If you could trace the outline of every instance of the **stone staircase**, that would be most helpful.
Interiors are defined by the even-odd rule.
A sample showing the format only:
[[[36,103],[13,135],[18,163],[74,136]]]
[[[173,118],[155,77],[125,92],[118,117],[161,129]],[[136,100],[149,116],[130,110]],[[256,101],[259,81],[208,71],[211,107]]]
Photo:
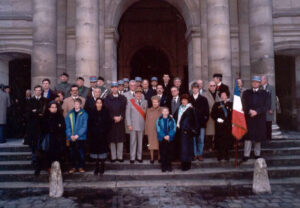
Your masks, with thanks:
[[[115,163],[106,162],[106,172],[101,176],[93,176],[93,163],[87,161],[86,168],[87,173],[81,174],[77,173],[70,175],[65,171],[63,175],[64,183],[65,188],[82,188],[86,187],[93,188],[120,188],[127,187],[166,186],[224,186],[247,185],[252,183],[254,160],[250,160],[236,168],[234,160],[234,151],[229,162],[219,162],[215,159],[214,154],[210,153],[204,155],[204,161],[194,161],[192,164],[192,169],[186,172],[181,171],[179,162],[173,163],[173,172],[161,172],[160,165],[157,161],[151,165],[149,160],[150,156],[148,152],[144,151],[143,157],[145,162],[130,164],[128,160],[129,156],[126,152],[124,163],[115,162]],[[0,189],[27,188],[48,188],[48,172],[42,171],[38,178],[33,175],[34,170],[31,164],[31,155],[29,147],[22,145],[20,140],[10,140],[5,144],[0,144]],[[300,139],[290,139],[274,140],[263,147],[262,156],[266,159],[270,180],[272,184],[300,184]],[[239,149],[239,158],[241,158],[243,150]],[[68,170],[68,165],[64,168]]]

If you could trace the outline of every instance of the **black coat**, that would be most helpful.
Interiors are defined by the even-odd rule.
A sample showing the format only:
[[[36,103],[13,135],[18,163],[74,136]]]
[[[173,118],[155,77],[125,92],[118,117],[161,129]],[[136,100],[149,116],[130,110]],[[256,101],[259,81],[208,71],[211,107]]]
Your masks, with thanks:
[[[167,95],[163,94],[160,100],[160,106],[163,107],[167,107],[168,105],[168,99]]]
[[[88,114],[90,116],[92,111],[95,107],[95,103],[96,103],[95,99],[92,97],[87,97],[85,104],[84,109]]]
[[[49,89],[48,93],[48,97],[46,98],[48,102],[49,102],[55,99],[56,95],[54,91],[50,89]],[[42,96],[44,96],[44,91],[42,91]]]
[[[125,140],[125,116],[127,101],[126,97],[120,94],[117,98],[110,94],[105,98],[104,102],[104,106],[109,110],[109,112],[111,119],[116,116],[120,116],[121,114],[122,118],[119,123],[115,123],[113,122],[109,132],[108,135],[108,141],[111,143],[115,143],[124,142]]]
[[[216,102],[213,106],[211,113],[212,118],[215,120],[215,141],[216,149],[230,149],[233,143],[232,128],[232,109],[233,105],[232,102],[225,102],[227,103],[221,102]],[[226,118],[225,113],[222,107],[222,105],[224,106],[227,111],[227,116]],[[218,118],[222,119],[225,121],[222,123],[217,122]]]
[[[230,91],[228,86],[222,83],[221,84],[220,86],[217,86],[216,90],[218,95],[220,96],[222,92],[227,92],[228,93],[228,97],[230,97]]]
[[[65,123],[65,119],[61,113],[52,113],[48,112],[44,115],[42,123],[42,135],[44,135],[49,134],[50,138],[49,147],[49,152],[47,152],[48,157],[50,164],[54,161],[61,161],[65,148],[66,137],[65,132],[66,127]]]
[[[107,138],[112,122],[112,120],[109,114],[109,112],[105,107],[100,110],[102,111],[97,111],[94,107],[89,116],[88,125],[88,126],[90,134],[89,142],[90,148],[90,153],[95,154],[100,154],[107,153],[108,151],[108,142]]]
[[[45,110],[46,109],[47,99],[46,99],[42,97],[38,100],[34,97],[32,97],[29,101],[26,109],[27,121],[28,121],[27,126],[26,136],[28,137],[29,145],[30,143],[31,147],[35,148],[37,144],[37,140],[40,138],[42,131],[41,132],[42,126],[42,121]]]
[[[154,89],[149,88],[146,94],[144,90],[143,93],[145,97],[146,101],[147,99],[148,104],[148,108],[151,108],[152,106],[152,101],[151,100],[152,96],[155,96],[156,95],[156,91],[152,90]]]
[[[205,128],[206,126],[206,124],[209,118],[209,107],[207,99],[199,94],[196,100],[194,98],[192,94],[191,99],[191,103],[195,109],[196,111],[197,118],[199,123],[199,127],[201,128]]]
[[[180,124],[180,128],[177,129],[179,137],[180,137],[180,160],[183,162],[191,162],[194,156],[194,152],[193,145],[194,145],[193,141],[193,137],[198,134],[197,126],[198,128],[197,117],[195,111],[195,110],[192,106],[185,111],[181,117]],[[174,118],[177,125],[179,110],[175,113]]]
[[[244,112],[245,114],[248,131],[246,138],[247,139],[258,142],[264,141],[266,138],[266,113],[268,109],[268,106],[270,106],[270,100],[267,92],[261,89],[254,93],[252,89],[248,89],[250,90],[246,90],[243,94],[242,100]],[[249,112],[250,109],[257,111],[258,115],[257,114],[254,118],[250,117]]]

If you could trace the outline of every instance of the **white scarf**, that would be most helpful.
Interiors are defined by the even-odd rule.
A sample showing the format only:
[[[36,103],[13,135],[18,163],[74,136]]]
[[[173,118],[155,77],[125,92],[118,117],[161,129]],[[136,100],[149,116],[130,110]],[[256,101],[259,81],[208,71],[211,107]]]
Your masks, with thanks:
[[[183,114],[186,110],[192,106],[189,102],[186,106],[184,106],[180,105],[178,112],[177,127],[180,128],[180,124],[181,118]]]

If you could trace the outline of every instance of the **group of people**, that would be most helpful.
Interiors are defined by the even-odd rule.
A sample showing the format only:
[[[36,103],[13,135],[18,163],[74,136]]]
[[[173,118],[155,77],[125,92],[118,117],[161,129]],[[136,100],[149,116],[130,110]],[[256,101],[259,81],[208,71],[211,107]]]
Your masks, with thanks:
[[[150,152],[150,162],[154,164],[156,152],[163,172],[172,171],[172,161],[179,160],[183,171],[190,170],[192,160],[202,161],[204,149],[210,152],[216,151],[217,160],[230,160],[229,151],[234,141],[231,131],[232,124],[231,122],[232,106],[229,87],[222,82],[222,74],[214,74],[212,79],[208,84],[208,88],[204,89],[202,80],[198,80],[192,83],[190,89],[184,89],[180,78],[176,77],[172,81],[169,74],[164,74],[160,83],[157,77],[153,77],[149,80],[136,77],[133,81],[127,78],[111,83],[109,89],[105,84],[105,80],[101,77],[90,77],[90,89],[84,85],[84,78],[78,77],[75,84],[68,83],[69,74],[63,73],[60,77],[60,83],[56,85],[54,90],[50,89],[51,81],[45,78],[40,85],[34,87],[33,96],[28,99],[25,111],[27,119],[25,142],[32,147],[32,160],[35,167],[35,175],[39,175],[42,168],[49,168],[53,161],[63,162],[67,151],[71,165],[70,174],[77,171],[81,173],[85,172],[86,153],[95,161],[95,174],[103,174],[105,169],[104,164],[109,154],[111,162],[123,162],[124,147],[128,146],[130,154],[130,163],[143,162],[143,142],[147,141],[147,146]],[[270,133],[270,125],[265,117],[274,115],[274,108],[271,97],[275,91],[267,82],[267,76],[259,77],[255,76],[252,80],[252,88],[246,91],[242,84],[242,80],[237,79],[248,126],[248,133],[245,137],[244,154],[243,162],[250,158],[252,141],[254,144],[255,157],[260,157],[260,144]],[[4,92],[0,92],[0,107],[10,105]],[[2,123],[0,118],[0,138]]]

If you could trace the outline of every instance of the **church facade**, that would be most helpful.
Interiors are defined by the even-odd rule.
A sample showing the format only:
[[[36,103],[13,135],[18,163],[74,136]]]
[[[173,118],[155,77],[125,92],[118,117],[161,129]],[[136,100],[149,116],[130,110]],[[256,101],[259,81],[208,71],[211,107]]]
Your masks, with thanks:
[[[197,79],[203,79],[206,84],[211,78],[214,73],[222,73],[224,82],[229,85],[232,90],[235,78],[241,78],[246,86],[250,87],[250,76],[255,75],[267,75],[271,84],[275,85],[281,106],[283,125],[289,122],[288,126],[297,130],[300,120],[300,0],[139,0],[0,0],[0,83],[8,84],[14,88],[26,88],[40,83],[42,79],[46,77],[51,79],[52,83],[56,83],[60,74],[65,71],[69,74],[71,83],[78,76],[83,76],[87,81],[89,76],[103,76],[109,85],[111,81],[126,77],[132,78],[137,75],[147,78],[151,76],[160,76],[165,72],[180,77],[187,83]]]

